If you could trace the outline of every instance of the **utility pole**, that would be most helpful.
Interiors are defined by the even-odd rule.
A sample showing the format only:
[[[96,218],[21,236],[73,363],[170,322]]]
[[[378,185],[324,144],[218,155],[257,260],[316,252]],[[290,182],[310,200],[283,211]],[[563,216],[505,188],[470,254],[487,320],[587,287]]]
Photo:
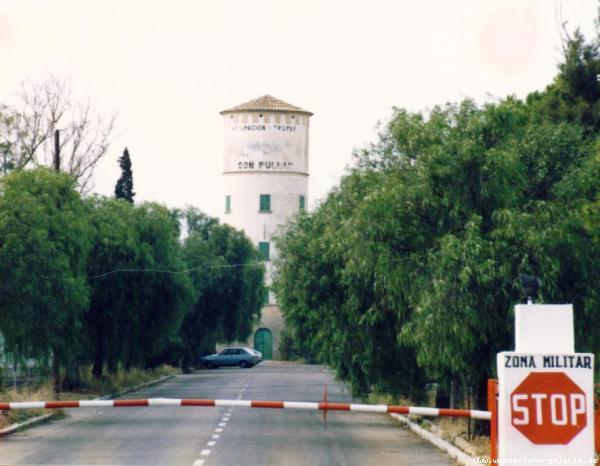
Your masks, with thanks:
[[[54,396],[56,400],[60,400],[60,369],[58,357],[57,352],[53,351],[52,373],[53,379],[53,386]],[[60,172],[60,140],[59,131],[57,128],[54,133],[54,154],[53,167],[56,172]]]
[[[53,164],[55,171],[59,172],[60,170],[60,142],[59,131],[57,128],[54,133],[54,162]]]

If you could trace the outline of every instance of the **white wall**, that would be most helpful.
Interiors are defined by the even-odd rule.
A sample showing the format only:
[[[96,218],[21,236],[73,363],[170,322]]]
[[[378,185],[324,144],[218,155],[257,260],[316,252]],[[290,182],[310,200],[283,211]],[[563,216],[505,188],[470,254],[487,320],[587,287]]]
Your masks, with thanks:
[[[224,115],[225,131],[225,143],[222,208],[224,212],[222,216],[223,221],[236,228],[244,230],[256,246],[262,241],[269,242],[271,261],[278,255],[271,238],[285,222],[298,213],[300,204],[300,196],[304,196],[305,206],[308,206],[308,134],[309,116],[301,114],[288,113],[251,112]],[[260,194],[269,194],[271,198],[271,212],[259,212]],[[268,287],[271,283],[272,263],[268,261],[266,283]],[[228,194],[231,200],[231,213],[225,213],[225,198]],[[270,303],[275,302],[271,296]]]

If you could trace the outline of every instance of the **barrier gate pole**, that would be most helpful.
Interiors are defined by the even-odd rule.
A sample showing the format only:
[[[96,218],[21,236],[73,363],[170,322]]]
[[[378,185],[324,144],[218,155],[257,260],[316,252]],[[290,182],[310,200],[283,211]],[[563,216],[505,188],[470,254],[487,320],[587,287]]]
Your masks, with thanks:
[[[497,398],[498,392],[498,381],[495,379],[488,379],[488,399],[487,406],[488,410],[491,414],[490,423],[490,458],[492,461],[497,460],[497,441],[498,421],[497,414],[498,402]]]
[[[595,442],[595,447],[596,453],[600,453],[600,384],[595,384],[594,409],[595,407],[594,418],[594,426],[595,432],[594,436]]]

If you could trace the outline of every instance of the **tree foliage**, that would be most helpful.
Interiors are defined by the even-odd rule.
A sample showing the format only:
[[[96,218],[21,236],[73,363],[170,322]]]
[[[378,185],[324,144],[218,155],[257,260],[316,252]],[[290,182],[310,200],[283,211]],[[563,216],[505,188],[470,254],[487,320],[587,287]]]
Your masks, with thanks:
[[[123,200],[114,200],[95,197],[88,201],[89,214],[93,228],[93,249],[88,262],[89,280],[92,291],[92,298],[86,315],[87,323],[87,336],[93,356],[95,376],[101,376],[105,362],[112,371],[120,363],[126,367],[147,367],[160,363],[164,352],[176,339],[182,321],[189,308],[194,295],[189,278],[185,272],[179,240],[179,228],[170,212],[162,206],[152,203],[145,203],[135,207]]]
[[[357,165],[314,213],[300,215],[277,240],[279,255],[274,288],[291,331],[306,356],[335,366],[339,375],[351,381],[357,394],[375,390],[399,391],[415,398],[421,396],[426,381],[437,382],[443,391],[457,385],[478,391],[480,404],[485,398],[486,379],[495,373],[495,353],[512,348],[512,306],[524,298],[517,279],[520,272],[541,276],[543,302],[574,302],[578,350],[598,352],[600,259],[598,246],[600,186],[596,73],[600,62],[596,45],[585,44],[579,34],[565,48],[565,60],[554,83],[543,92],[531,94],[524,102],[513,97],[480,106],[469,100],[415,113],[395,108],[389,122],[380,128],[380,140],[356,153]]]
[[[117,272],[114,270],[133,270],[136,265],[138,249],[134,224],[130,221],[134,216],[134,209],[130,203],[99,197],[93,197],[85,201],[92,228],[92,248],[88,265],[88,273],[90,277],[91,297],[90,304],[86,314],[86,336],[89,346],[88,352],[93,362],[93,374],[97,377],[101,376],[106,361],[111,370],[116,369],[118,362],[125,362],[124,338],[130,323],[134,318],[133,310],[128,299],[134,294],[129,274]]]
[[[155,203],[133,204],[124,200],[95,196],[82,200],[71,176],[42,168],[17,170],[0,179],[0,269],[3,279],[0,285],[0,331],[4,338],[4,350],[12,356],[37,359],[41,365],[52,360],[56,381],[63,367],[66,387],[78,383],[80,366],[91,363],[95,377],[101,377],[105,369],[112,371],[120,367],[153,367],[162,363],[190,365],[198,362],[198,356],[214,348],[217,341],[246,340],[260,312],[264,270],[257,259],[258,253],[244,234],[192,209],[186,212],[187,238],[181,241],[181,213]]]
[[[229,342],[246,340],[251,333],[253,325],[259,320],[262,306],[264,271],[256,250],[244,234],[205,215],[193,208],[189,208],[182,213],[187,229],[187,234],[183,246],[183,257],[189,270],[195,293],[195,301],[185,319],[180,332],[182,344],[182,359],[186,366],[199,360],[201,355],[214,350],[216,343],[220,341]]]
[[[556,122],[566,121],[576,123],[582,127],[591,135],[596,134],[600,128],[600,82],[597,78],[600,74],[600,53],[598,40],[587,42],[580,32],[576,31],[572,37],[568,34],[563,46],[563,59],[559,66],[559,72],[554,81],[546,89],[543,93],[535,92],[528,96],[528,103],[534,107],[538,119]]]
[[[32,171],[18,171],[0,179],[0,274],[3,278],[0,282],[0,327],[5,339],[5,350],[9,352],[47,360],[53,355],[55,363],[62,365],[70,364],[82,350],[81,332],[83,325],[83,316],[89,300],[89,290],[85,274],[86,262],[90,248],[89,225],[80,196],[74,189],[74,179],[64,174],[57,174],[45,168]]]
[[[122,155],[118,160],[121,171],[121,175],[117,181],[115,188],[115,197],[118,199],[123,199],[133,204],[135,194],[133,190],[133,176],[131,167],[132,167],[131,161],[128,149],[126,147]]]
[[[180,326],[193,299],[193,292],[188,275],[181,272],[185,267],[179,240],[179,224],[168,209],[155,203],[144,203],[134,210],[134,222],[138,252],[134,269],[145,271],[130,274],[128,278],[135,293],[128,301],[133,310],[134,318],[125,330],[127,335],[123,334],[120,341],[126,345],[127,359],[132,366],[157,365],[161,359],[161,353],[169,347],[177,337]]]

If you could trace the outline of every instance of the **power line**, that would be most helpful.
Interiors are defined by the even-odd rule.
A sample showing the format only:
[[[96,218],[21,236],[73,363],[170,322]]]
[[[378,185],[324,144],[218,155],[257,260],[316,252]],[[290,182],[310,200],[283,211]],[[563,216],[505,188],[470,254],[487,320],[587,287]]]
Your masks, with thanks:
[[[261,262],[254,262],[252,263],[227,264],[208,266],[200,266],[187,269],[177,270],[173,270],[150,268],[127,268],[115,269],[96,275],[88,275],[87,278],[92,279],[102,278],[106,276],[118,273],[155,273],[178,274],[183,274],[192,272],[197,270],[204,269],[229,268],[234,268],[246,266],[258,266],[264,264]]]

